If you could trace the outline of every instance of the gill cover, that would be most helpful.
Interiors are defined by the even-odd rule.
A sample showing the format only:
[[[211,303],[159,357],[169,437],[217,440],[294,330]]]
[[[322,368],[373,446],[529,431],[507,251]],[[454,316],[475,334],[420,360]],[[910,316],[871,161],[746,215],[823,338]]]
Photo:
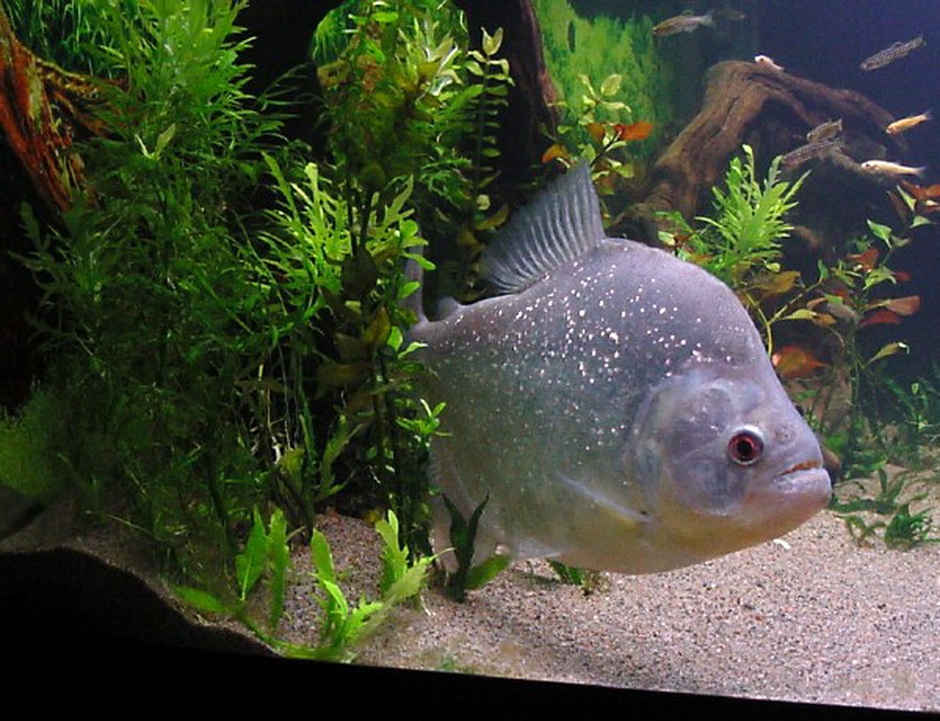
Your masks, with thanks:
[[[695,364],[685,372],[667,379],[654,389],[639,410],[632,427],[633,455],[628,461],[635,469],[647,503],[654,512],[664,512],[667,507],[696,514],[725,515],[732,513],[753,484],[769,483],[786,470],[784,465],[797,443],[804,444],[811,456],[815,441],[802,433],[804,423],[792,405],[769,395],[775,386],[759,382],[759,368],[732,368],[719,363]],[[766,411],[775,408],[773,416]]]

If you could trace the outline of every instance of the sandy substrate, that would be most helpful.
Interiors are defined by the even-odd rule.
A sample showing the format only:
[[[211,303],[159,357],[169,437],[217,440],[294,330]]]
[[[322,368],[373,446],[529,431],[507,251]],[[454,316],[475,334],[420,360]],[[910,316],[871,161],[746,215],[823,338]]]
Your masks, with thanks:
[[[909,551],[890,550],[880,541],[869,547],[858,547],[835,514],[825,511],[782,539],[683,570],[648,576],[603,575],[599,589],[587,596],[579,588],[561,584],[546,563],[519,561],[460,605],[433,589],[423,593],[424,609],[403,606],[393,609],[372,637],[356,648],[355,664],[371,667],[433,670],[643,691],[660,690],[701,695],[940,712],[940,543],[926,544]],[[77,549],[143,580],[175,615],[188,618],[193,629],[247,634],[231,620],[210,623],[176,601],[138,546],[112,532],[71,535],[66,517],[49,511],[1,550]],[[318,528],[328,537],[346,596],[353,603],[362,596],[377,597],[381,547],[378,536],[367,523],[347,517],[328,515],[318,518]],[[315,646],[321,613],[311,575],[307,549],[295,551],[285,616],[276,635],[293,643]],[[139,593],[128,597],[128,583],[108,581],[87,591],[107,624],[127,624],[148,599]],[[39,593],[53,596],[52,612],[76,606],[75,585],[53,592],[41,584]],[[171,628],[160,609],[138,623],[145,628]],[[79,587],[89,586],[88,570],[82,570]],[[116,605],[102,604],[102,595],[115,598]],[[940,504],[934,483],[934,518]],[[190,633],[174,631],[172,637],[185,640]],[[244,643],[259,647],[250,633]]]
[[[856,546],[839,519],[825,511],[786,538],[684,570],[649,576],[605,575],[605,587],[587,596],[578,588],[560,584],[546,563],[516,562],[496,580],[458,605],[434,590],[424,594],[425,610],[398,608],[376,634],[359,648],[356,664],[458,671],[479,674],[636,689],[918,710],[940,710],[940,544],[931,544],[906,552]],[[346,518],[326,517],[320,527],[333,545],[336,566],[350,570],[346,586],[352,599],[364,592],[374,597],[376,565],[367,562],[380,554],[375,534],[366,524]],[[314,643],[317,608],[304,572],[308,568],[306,554],[297,554],[298,581],[290,596],[285,634],[295,642]]]

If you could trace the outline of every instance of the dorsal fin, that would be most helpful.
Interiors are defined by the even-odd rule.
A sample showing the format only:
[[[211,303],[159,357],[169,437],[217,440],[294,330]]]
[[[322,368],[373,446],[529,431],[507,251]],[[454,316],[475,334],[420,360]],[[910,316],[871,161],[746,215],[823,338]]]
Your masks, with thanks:
[[[481,259],[483,274],[499,294],[518,293],[539,280],[545,273],[589,252],[598,246],[604,237],[599,202],[591,180],[589,165],[582,161],[545,189],[528,205],[516,212],[508,224],[485,250]]]

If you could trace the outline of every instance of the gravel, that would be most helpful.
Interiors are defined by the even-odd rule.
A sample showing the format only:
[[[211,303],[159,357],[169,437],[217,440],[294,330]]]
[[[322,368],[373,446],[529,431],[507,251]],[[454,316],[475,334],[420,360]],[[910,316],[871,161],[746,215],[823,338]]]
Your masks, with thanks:
[[[903,552],[877,545],[858,547],[836,515],[825,511],[782,539],[686,569],[648,576],[603,575],[599,589],[585,596],[580,588],[561,584],[545,562],[520,561],[459,605],[433,589],[424,593],[424,609],[398,607],[375,634],[358,647],[355,663],[383,667],[455,671],[495,676],[647,690],[914,710],[940,710],[940,545],[928,544]],[[319,526],[331,543],[337,568],[349,570],[344,582],[348,598],[375,597],[380,549],[376,535],[364,521],[327,515]],[[305,571],[310,570],[306,552],[294,558],[298,574],[281,632],[293,642],[315,644],[319,610]]]
[[[642,576],[603,574],[592,594],[559,582],[545,562],[517,561],[484,588],[471,592],[465,603],[455,603],[433,588],[423,593],[423,607],[394,607],[372,636],[356,647],[355,664],[368,668],[420,669],[611,688],[817,704],[940,712],[940,543],[923,544],[909,551],[890,550],[880,541],[868,546],[857,546],[838,517],[826,510],[783,538],[696,566],[667,573]],[[71,535],[70,524],[59,514],[50,513],[14,538],[27,548],[75,547],[142,576],[167,605],[180,606],[135,544],[113,532]],[[317,521],[330,543],[342,586],[350,601],[377,597],[381,548],[378,535],[364,521],[327,513]],[[278,637],[289,642],[315,646],[321,611],[310,575],[309,551],[301,547],[294,552],[292,578]],[[246,631],[232,621],[221,620],[219,629]],[[940,508],[940,495],[935,483],[929,505]],[[193,618],[193,610],[183,607],[178,611]],[[196,616],[194,626],[208,622]]]

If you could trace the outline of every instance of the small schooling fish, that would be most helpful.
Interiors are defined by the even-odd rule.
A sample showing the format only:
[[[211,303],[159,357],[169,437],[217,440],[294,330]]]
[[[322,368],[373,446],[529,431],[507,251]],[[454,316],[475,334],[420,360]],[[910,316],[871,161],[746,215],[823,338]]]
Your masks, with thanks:
[[[902,118],[891,123],[886,127],[885,132],[891,135],[902,133],[924,122],[931,120],[931,111],[926,111],[920,114]]]
[[[729,8],[721,8],[709,11],[703,15],[693,15],[691,10],[686,10],[681,14],[664,20],[653,27],[652,32],[654,36],[661,37],[683,33],[689,33],[701,27],[716,27],[716,20],[727,21],[741,21],[747,16],[743,13]]]
[[[840,118],[834,121],[828,121],[820,124],[809,131],[806,135],[806,139],[808,143],[817,143],[832,140],[838,136],[843,131],[842,119]]]
[[[926,169],[926,166],[916,167],[912,167],[888,161],[874,159],[864,161],[859,165],[862,169],[868,172],[877,174],[894,176],[909,175],[914,175],[921,176]]]
[[[905,57],[916,49],[922,47],[926,44],[922,34],[914,39],[904,42],[896,42],[862,61],[859,66],[863,71],[869,71],[881,68],[897,60]]]
[[[798,166],[829,151],[839,147],[838,143],[832,140],[821,140],[823,141],[808,142],[787,153],[781,158],[780,165],[786,168],[790,168]]]
[[[760,55],[754,56],[754,62],[779,72],[784,71],[784,67],[777,64],[773,59],[766,55]]]
[[[668,18],[655,25],[652,29],[653,36],[662,37],[682,33],[688,33],[705,26],[710,27],[714,27],[714,14],[712,10],[705,14],[697,16],[692,14],[691,11],[687,11],[682,14]]]
[[[417,295],[407,299],[419,322],[408,331],[409,340],[424,344],[417,353],[428,370],[417,389],[430,403],[446,402],[440,426],[448,435],[432,440],[432,481],[466,518],[486,499],[479,521],[474,564],[501,545],[513,557],[543,557],[582,568],[628,573],[657,572],[696,563],[778,537],[824,508],[830,496],[830,483],[818,441],[781,386],[755,326],[733,291],[706,271],[667,252],[632,241],[606,238],[588,164],[581,162],[514,215],[480,258],[484,276],[497,295],[467,305],[444,303],[445,316],[428,321]],[[447,514],[437,513],[435,543],[447,545]],[[412,261],[407,275],[420,284],[421,268]]]

